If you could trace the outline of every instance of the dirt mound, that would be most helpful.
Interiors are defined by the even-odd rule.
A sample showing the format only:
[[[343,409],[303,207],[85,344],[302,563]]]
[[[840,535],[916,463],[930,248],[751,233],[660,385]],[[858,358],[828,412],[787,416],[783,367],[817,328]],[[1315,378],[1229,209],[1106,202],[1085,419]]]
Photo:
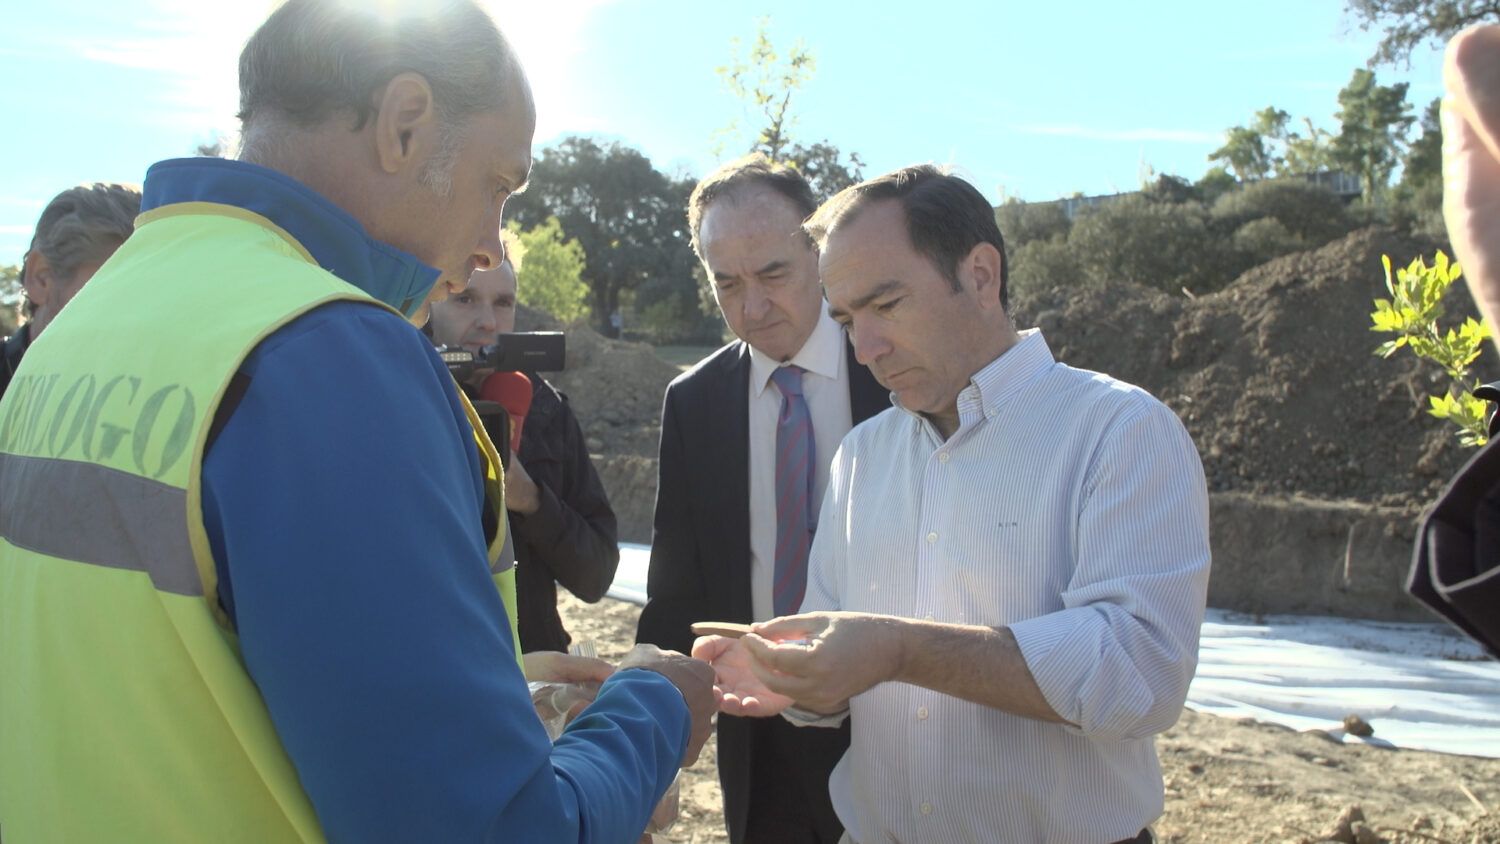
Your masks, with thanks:
[[[659,437],[659,422],[662,400],[667,384],[680,373],[678,369],[659,358],[650,345],[607,339],[584,324],[567,327],[567,367],[564,372],[547,374],[548,379],[567,395],[585,433],[591,453],[618,456],[656,457]]]
[[[1381,254],[1402,265],[1419,254],[1429,258],[1438,245],[1378,227],[1359,231],[1317,250],[1287,256],[1253,269],[1221,292],[1191,298],[1122,284],[1103,289],[1053,288],[1016,301],[1018,324],[1041,326],[1058,358],[1074,366],[1103,371],[1147,389],[1171,406],[1186,423],[1202,453],[1211,490],[1344,499],[1395,506],[1417,506],[1431,500],[1467,456],[1451,430],[1425,412],[1425,396],[1443,385],[1443,373],[1405,353],[1386,361],[1372,355],[1382,338],[1368,330],[1372,300],[1385,294]],[[1474,311],[1465,290],[1450,290],[1448,321]],[[1477,364],[1481,372],[1495,372],[1492,351]]]

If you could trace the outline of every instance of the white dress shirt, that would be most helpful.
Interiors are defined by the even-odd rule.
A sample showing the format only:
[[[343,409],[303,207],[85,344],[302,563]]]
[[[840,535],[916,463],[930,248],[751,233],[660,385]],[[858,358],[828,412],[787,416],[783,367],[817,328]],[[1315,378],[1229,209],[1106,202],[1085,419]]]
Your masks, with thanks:
[[[835,459],[812,552],[805,610],[849,610],[973,625],[1009,626],[1048,704],[1077,728],[1031,720],[906,684],[884,683],[852,699],[853,744],[831,777],[831,795],[839,815],[858,844],[994,842],[1100,844],[1132,837],[1163,810],[1163,788],[1153,737],[1177,721],[1194,670],[1209,571],[1207,491],[1198,454],[1182,424],[1168,408],[1137,387],[1055,362],[1040,332],[1033,331],[977,374],[957,399],[961,426],[947,442],[924,417],[894,407],[851,431]]]
[[[752,347],[748,390],[749,436],[749,486],[752,613],[757,621],[772,619],[777,507],[775,497],[775,477],[777,422],[783,400],[780,392],[770,380],[773,371],[783,365]],[[818,321],[805,344],[788,363],[804,368],[803,391],[811,418],[815,451],[814,496],[821,501],[828,482],[830,461],[852,423],[846,345],[842,329],[821,307]]]

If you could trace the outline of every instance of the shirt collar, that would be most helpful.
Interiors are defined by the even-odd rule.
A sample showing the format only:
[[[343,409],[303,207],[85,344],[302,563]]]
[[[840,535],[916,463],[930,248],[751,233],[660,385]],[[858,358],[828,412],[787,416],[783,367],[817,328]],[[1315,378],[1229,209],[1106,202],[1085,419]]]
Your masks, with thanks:
[[[1005,402],[1052,368],[1056,361],[1039,329],[1034,328],[1019,332],[1020,341],[1005,351],[971,377],[970,385],[959,394],[957,402],[961,426],[966,426],[982,417],[993,417]]]
[[[143,189],[141,213],[183,203],[207,203],[236,207],[261,216],[295,240],[323,269],[410,317],[421,307],[441,273],[413,256],[369,236],[357,220],[312,189],[280,172],[251,163],[207,157],[168,160],[156,163],[148,171]],[[212,213],[212,209],[194,209],[193,213]]]
[[[837,379],[844,340],[842,330],[820,305],[818,319],[812,332],[803,346],[787,364],[799,366],[807,372],[831,379]],[[751,368],[750,381],[754,396],[759,397],[767,387],[773,372],[783,364],[771,358],[751,345]]]

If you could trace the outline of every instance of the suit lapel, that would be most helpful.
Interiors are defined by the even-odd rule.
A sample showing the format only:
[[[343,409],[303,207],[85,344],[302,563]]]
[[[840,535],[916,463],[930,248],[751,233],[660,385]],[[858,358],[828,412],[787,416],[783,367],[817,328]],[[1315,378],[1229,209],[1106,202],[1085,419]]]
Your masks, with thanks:
[[[725,556],[729,602],[736,620],[752,621],[750,554],[750,531],[748,390],[750,371],[749,347],[741,342],[727,377],[720,380],[724,387],[719,408],[713,411],[725,451],[720,478],[724,500],[722,532],[724,542],[721,551]]]

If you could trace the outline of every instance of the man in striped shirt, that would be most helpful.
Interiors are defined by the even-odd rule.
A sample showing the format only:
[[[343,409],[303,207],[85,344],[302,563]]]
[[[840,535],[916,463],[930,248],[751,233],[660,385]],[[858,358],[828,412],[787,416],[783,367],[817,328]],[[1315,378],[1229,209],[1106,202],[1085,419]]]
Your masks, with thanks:
[[[724,713],[785,716],[796,723],[827,727],[853,714],[853,744],[829,781],[834,804],[852,842],[1150,842],[1148,826],[1163,810],[1163,787],[1153,737],[1177,721],[1194,670],[1209,569],[1207,492],[1197,451],[1175,414],[1139,388],[1055,361],[1039,331],[1017,332],[1008,316],[1004,248],[990,206],[972,185],[930,167],[912,167],[854,186],[827,203],[806,224],[821,248],[820,271],[831,314],[849,333],[857,356],[891,392],[895,407],[850,431],[835,458],[812,553],[803,613],[760,624],[744,639],[701,638],[694,654],[716,663]]]

